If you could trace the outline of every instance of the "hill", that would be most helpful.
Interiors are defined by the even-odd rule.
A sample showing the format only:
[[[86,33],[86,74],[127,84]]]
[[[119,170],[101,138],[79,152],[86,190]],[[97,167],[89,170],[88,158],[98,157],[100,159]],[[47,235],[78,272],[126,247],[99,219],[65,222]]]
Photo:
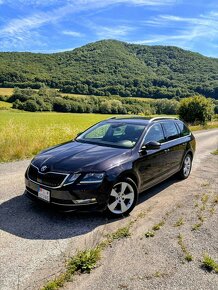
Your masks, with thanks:
[[[26,87],[39,88],[43,83],[53,88],[59,88],[62,92],[69,93],[101,95],[111,95],[159,98],[183,97],[197,93],[218,99],[218,59],[206,57],[199,54],[181,49],[176,47],[164,46],[150,46],[131,44],[114,40],[102,40],[73,50],[59,53],[49,54],[45,54],[22,52],[6,52],[0,53],[0,87]]]

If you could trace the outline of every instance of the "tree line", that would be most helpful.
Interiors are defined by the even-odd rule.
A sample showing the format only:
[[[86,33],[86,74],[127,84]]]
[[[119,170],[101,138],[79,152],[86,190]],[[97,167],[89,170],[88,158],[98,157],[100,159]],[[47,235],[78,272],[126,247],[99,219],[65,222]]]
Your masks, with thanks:
[[[29,88],[25,89],[15,88],[11,97],[0,97],[1,100],[4,100],[13,104],[13,108],[32,112],[41,111],[72,112],[70,113],[91,113],[114,114],[141,114],[145,115],[162,114],[176,114],[179,106],[179,101],[175,99],[171,100],[166,99],[152,100],[151,99],[143,100],[132,98],[123,98],[118,96],[108,97],[90,96],[76,95],[78,96],[63,95],[56,90],[43,87],[38,90],[36,90]]]

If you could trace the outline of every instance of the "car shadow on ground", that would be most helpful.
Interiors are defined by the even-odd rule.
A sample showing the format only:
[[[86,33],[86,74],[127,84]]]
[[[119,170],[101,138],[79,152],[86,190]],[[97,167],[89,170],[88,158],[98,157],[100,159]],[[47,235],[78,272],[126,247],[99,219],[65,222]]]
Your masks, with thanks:
[[[64,239],[85,234],[90,232],[98,226],[107,224],[116,221],[115,219],[107,219],[104,214],[94,212],[90,213],[80,212],[63,213],[47,207],[42,206],[30,200],[25,195],[20,195],[5,202],[0,205],[0,229],[14,235],[27,239],[51,240]],[[144,202],[159,193],[166,188],[177,181],[177,180],[174,176],[158,185],[140,194],[139,203]]]

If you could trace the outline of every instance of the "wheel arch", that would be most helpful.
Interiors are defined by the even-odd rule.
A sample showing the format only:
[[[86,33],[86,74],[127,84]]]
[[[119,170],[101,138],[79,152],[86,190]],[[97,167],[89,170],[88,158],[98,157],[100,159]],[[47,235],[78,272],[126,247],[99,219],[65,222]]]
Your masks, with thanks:
[[[138,191],[139,181],[139,180],[137,176],[134,172],[130,171],[126,171],[122,173],[121,173],[118,178],[117,180],[120,180],[124,178],[128,178],[132,179],[132,180],[135,184],[137,188]]]

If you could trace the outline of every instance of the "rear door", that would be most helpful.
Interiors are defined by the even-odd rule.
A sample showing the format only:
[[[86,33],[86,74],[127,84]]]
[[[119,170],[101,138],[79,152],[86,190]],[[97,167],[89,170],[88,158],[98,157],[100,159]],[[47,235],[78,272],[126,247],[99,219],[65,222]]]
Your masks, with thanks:
[[[165,165],[168,171],[169,176],[170,175],[179,170],[180,168],[182,158],[183,158],[186,147],[186,142],[183,142],[182,137],[181,139],[181,134],[174,120],[167,120],[162,122],[162,127],[163,125],[164,132],[166,139],[165,147],[168,152],[166,158],[166,163]]]

